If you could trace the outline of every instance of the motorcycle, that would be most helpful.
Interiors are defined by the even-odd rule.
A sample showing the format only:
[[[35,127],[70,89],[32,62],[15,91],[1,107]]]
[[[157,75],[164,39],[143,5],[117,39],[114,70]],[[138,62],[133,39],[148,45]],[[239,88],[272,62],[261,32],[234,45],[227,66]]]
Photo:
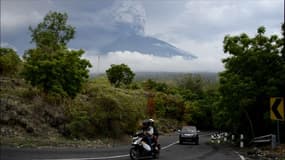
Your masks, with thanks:
[[[133,160],[144,159],[148,158],[147,159],[151,158],[155,159],[159,159],[160,147],[160,145],[155,143],[153,140],[150,146],[146,144],[145,139],[145,137],[141,131],[141,133],[137,133],[137,134],[133,136],[132,141],[132,146],[130,150],[130,158]]]

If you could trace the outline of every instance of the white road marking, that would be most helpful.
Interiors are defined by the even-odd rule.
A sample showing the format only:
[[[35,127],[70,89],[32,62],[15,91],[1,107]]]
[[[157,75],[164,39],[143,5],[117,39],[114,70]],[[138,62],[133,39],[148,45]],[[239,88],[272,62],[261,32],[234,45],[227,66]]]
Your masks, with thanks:
[[[239,156],[241,160],[246,160],[244,156],[235,151],[236,155],[237,153],[238,155]]]
[[[178,143],[178,141],[176,141],[166,146],[161,148],[163,150],[168,148]]]

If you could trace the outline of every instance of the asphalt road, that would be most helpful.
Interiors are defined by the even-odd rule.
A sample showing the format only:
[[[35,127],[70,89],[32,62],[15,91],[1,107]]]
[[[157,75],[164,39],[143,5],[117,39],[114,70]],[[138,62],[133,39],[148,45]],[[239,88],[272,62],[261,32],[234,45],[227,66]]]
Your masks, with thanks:
[[[80,149],[76,148],[72,149],[68,148],[54,149],[19,148],[13,148],[1,147],[1,160],[104,160],[108,159],[119,160],[130,160],[128,153],[131,146],[118,146],[113,148],[89,149]],[[160,137],[160,142],[162,146],[162,150],[160,156],[160,160],[241,160],[240,156],[232,149],[228,147],[220,145],[211,145],[207,143],[210,137],[207,133],[201,133],[200,138],[200,145],[188,144],[182,144],[184,145],[177,144],[178,136],[174,134]]]

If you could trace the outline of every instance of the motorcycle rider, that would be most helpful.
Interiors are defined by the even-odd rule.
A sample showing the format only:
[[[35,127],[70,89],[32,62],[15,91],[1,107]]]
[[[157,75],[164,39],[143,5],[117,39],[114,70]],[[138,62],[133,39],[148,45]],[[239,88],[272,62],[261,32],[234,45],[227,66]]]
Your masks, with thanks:
[[[153,130],[152,141],[154,142],[157,150],[159,149],[156,147],[160,147],[158,144],[158,139],[159,133],[157,129],[154,124],[154,120],[153,119],[149,119],[149,124],[151,128],[152,126]]]
[[[158,132],[154,125],[154,120],[152,119],[148,119],[143,122],[143,132],[145,136],[143,140],[148,146],[145,146],[145,149],[149,151],[150,151],[149,148],[151,149],[151,145],[153,141],[154,142],[156,147],[158,143]],[[157,146],[156,149],[158,150]]]
[[[141,158],[150,157],[155,159],[159,157],[160,151],[160,146],[154,138],[158,136],[158,133],[154,125],[154,121],[151,119],[147,119],[142,122],[141,131],[137,132],[134,136],[133,138],[132,145],[133,146],[130,150],[130,156],[132,160],[140,159]]]
[[[143,146],[147,151],[151,151],[151,147],[153,132],[153,127],[150,126],[150,121],[148,120],[144,120],[142,124],[142,128],[143,134],[144,136],[142,141],[144,142],[143,145]]]

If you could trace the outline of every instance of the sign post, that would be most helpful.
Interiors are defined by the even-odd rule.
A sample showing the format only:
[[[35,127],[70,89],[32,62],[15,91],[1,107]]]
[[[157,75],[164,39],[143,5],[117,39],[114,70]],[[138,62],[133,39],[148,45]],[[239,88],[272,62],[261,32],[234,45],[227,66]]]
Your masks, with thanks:
[[[280,137],[279,124],[279,120],[277,120],[277,145],[279,145],[281,141],[280,142]]]
[[[272,120],[276,120],[277,122],[276,121],[277,129],[277,144],[281,143],[280,142],[279,123],[279,121],[283,121],[284,119],[284,98],[280,97],[271,97],[270,100],[270,117]]]

